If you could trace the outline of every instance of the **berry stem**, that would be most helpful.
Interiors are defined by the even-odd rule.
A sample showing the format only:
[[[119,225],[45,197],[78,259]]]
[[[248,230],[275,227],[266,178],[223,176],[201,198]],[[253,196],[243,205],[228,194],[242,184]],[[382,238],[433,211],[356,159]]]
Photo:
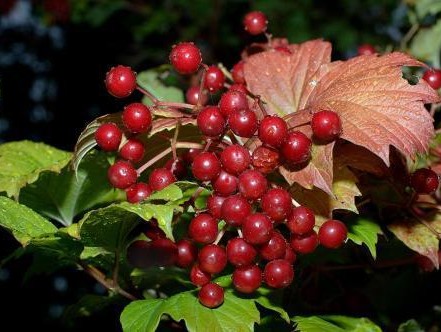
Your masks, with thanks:
[[[219,233],[216,239],[213,244],[217,245],[221,240],[225,233],[226,229],[225,228],[227,227],[224,227]]]
[[[218,63],[218,66],[225,76],[227,78],[231,81],[233,81],[232,75],[230,73],[225,67],[222,63]]]
[[[137,88],[137,90],[141,92],[141,93],[145,95],[151,100],[153,104],[157,104],[159,101],[152,93],[138,85]]]
[[[418,23],[414,23],[404,36],[400,42],[400,49],[403,51],[405,51],[409,42],[414,36],[418,31],[420,27]]]
[[[199,92],[198,96],[202,96],[205,82],[206,72],[208,67],[206,64],[202,64],[203,69],[202,70],[201,78],[199,88]],[[198,113],[202,106],[202,98],[198,98],[198,100],[196,106],[195,106],[193,111],[197,113]]]
[[[302,205],[293,198],[291,200],[293,205],[296,207],[298,207]]]
[[[237,231],[239,238],[243,238],[243,234],[241,229],[238,228]]]
[[[160,101],[158,99],[156,103],[155,101],[155,106],[161,107],[180,108],[192,110],[196,107],[195,106],[191,104],[186,103],[172,102]]]
[[[173,159],[175,160],[177,159],[176,146],[177,141],[179,133],[180,125],[181,124],[179,120],[178,119],[176,126],[175,132],[172,140],[171,141],[171,145],[172,149]]]

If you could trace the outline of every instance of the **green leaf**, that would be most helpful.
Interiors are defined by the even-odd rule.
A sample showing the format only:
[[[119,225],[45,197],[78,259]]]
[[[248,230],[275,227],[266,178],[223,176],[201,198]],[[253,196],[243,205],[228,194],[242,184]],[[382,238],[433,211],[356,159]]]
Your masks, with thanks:
[[[124,331],[137,332],[146,332],[155,331],[163,314],[168,314],[176,321],[184,320],[188,331],[194,332],[217,331],[215,332],[230,331],[241,332],[254,331],[254,324],[259,322],[260,318],[260,314],[256,307],[254,301],[238,297],[230,290],[226,290],[224,303],[220,307],[213,309],[207,308],[200,304],[198,300],[196,291],[188,291],[177,294],[167,299],[152,299],[136,301],[129,304],[122,313],[121,317],[121,321]]]
[[[302,332],[346,332],[381,332],[381,329],[375,324],[367,318],[355,318],[343,316],[315,316],[307,317],[295,316],[292,320],[296,323],[296,327],[295,331]]]
[[[280,305],[275,303],[275,299],[274,299],[277,293],[274,289],[270,289],[262,287],[260,288],[259,288],[257,292],[258,296],[255,300],[256,302],[267,309],[274,311],[280,314],[280,317],[289,323],[290,319],[288,314]],[[276,301],[279,302],[281,301]]]
[[[67,324],[71,324],[79,318],[84,317],[88,317],[99,311],[104,309],[108,306],[115,302],[116,302],[114,297],[103,296],[88,294],[84,296],[76,303],[67,307],[63,313],[62,320]]]
[[[156,98],[162,101],[179,102],[184,102],[184,95],[182,91],[176,87],[168,86],[162,83],[158,76],[160,74],[157,69],[150,69],[152,70],[145,71],[138,73],[137,78],[137,83],[143,88],[147,90],[153,94]],[[147,104],[151,104],[150,100],[144,97],[143,102]]]
[[[430,14],[435,15],[441,12],[441,2],[438,0],[417,0],[416,3],[416,10],[417,14],[420,19],[424,18],[426,15]]]
[[[372,220],[366,219],[360,217],[356,219],[354,223],[348,224],[348,238],[355,243],[359,245],[365,244],[368,248],[371,254],[374,259],[376,258],[376,244],[378,240],[378,234],[382,234],[382,231],[379,225]]]
[[[146,201],[150,202],[153,201],[158,200],[171,201],[175,201],[180,199],[184,197],[182,191],[178,185],[180,184],[178,183],[174,183],[159,191],[153,193]]]
[[[21,188],[27,184],[37,180],[41,172],[48,171],[58,172],[71,160],[71,154],[44,144],[27,141],[20,141],[18,142],[12,142],[0,145],[0,192],[6,191],[7,195],[17,197]]]
[[[43,173],[37,181],[23,188],[20,194],[20,202],[28,206],[39,213],[47,217],[57,221],[66,226],[72,224],[76,216],[98,205],[111,202],[122,198],[122,191],[116,190],[110,186],[106,175],[109,164],[107,157],[104,153],[92,153],[87,156],[80,165],[76,177],[73,170],[69,168],[64,168],[60,174],[51,173],[47,172]]]
[[[410,53],[423,61],[430,62],[432,66],[438,68],[440,65],[440,56],[439,51],[441,47],[441,18],[436,24],[428,28],[421,28],[412,40],[410,47]],[[441,9],[440,1],[438,5]]]
[[[419,324],[416,320],[412,319],[403,323],[399,326],[397,331],[400,332],[425,332],[425,331]]]
[[[0,196],[0,226],[2,226],[12,233],[15,238],[23,245],[25,245],[33,238],[48,234],[54,233],[58,230],[53,224],[29,208],[14,201],[6,197]]]

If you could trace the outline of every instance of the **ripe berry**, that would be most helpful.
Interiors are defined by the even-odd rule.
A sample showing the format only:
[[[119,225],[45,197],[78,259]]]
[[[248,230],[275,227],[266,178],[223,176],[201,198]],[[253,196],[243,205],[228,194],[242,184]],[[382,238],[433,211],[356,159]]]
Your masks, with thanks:
[[[248,109],[238,110],[234,111],[229,115],[228,120],[228,124],[231,130],[237,135],[242,137],[249,138],[253,136],[256,131],[258,126],[258,122],[256,114],[252,110]]]
[[[292,264],[296,261],[296,257],[297,258],[294,250],[291,246],[291,245],[287,243],[286,245],[286,249],[285,254],[283,258],[283,259],[287,261],[291,264]]]
[[[233,67],[231,71],[232,77],[234,82],[238,84],[245,84],[244,71],[244,64],[246,63],[242,60],[238,61]]]
[[[219,273],[224,269],[227,263],[227,257],[225,249],[217,245],[213,244],[209,244],[201,249],[198,256],[199,265],[201,269],[206,272],[214,274]]]
[[[142,182],[140,182],[131,186],[126,189],[126,198],[128,202],[133,203],[137,203],[142,201],[146,199],[151,195],[152,191],[151,187],[147,184]]]
[[[229,91],[236,91],[241,92],[246,95],[247,95],[248,92],[246,86],[244,84],[234,83],[236,84],[232,84],[229,88]]]
[[[127,105],[124,109],[122,116],[122,120],[124,124],[129,131],[133,133],[142,133],[147,131],[150,127],[152,123],[152,117],[150,109],[145,105],[141,103],[134,103]]]
[[[121,148],[119,152],[119,156],[127,160],[135,163],[140,161],[143,157],[145,152],[145,148],[143,142],[135,138],[130,138]]]
[[[169,169],[172,173],[176,179],[180,179],[184,178],[187,174],[187,169],[184,161],[182,157],[178,157],[175,159],[169,159],[165,165],[165,168]]]
[[[108,172],[108,178],[113,187],[121,189],[125,189],[136,183],[138,175],[136,171],[130,163],[126,161],[120,160],[115,162],[112,166],[109,167]]]
[[[431,194],[435,192],[439,186],[439,176],[435,172],[430,169],[426,168],[422,168],[417,170],[411,175],[410,180],[410,185],[417,193],[422,194]]]
[[[313,231],[310,231],[312,232],[302,235],[293,235],[290,242],[291,246],[297,253],[306,254],[311,253],[315,250],[319,243],[317,234]]]
[[[259,11],[252,11],[254,12],[249,12],[244,18],[243,23],[245,30],[252,35],[257,35],[262,33],[266,31],[268,22],[267,18],[264,13],[263,13]]]
[[[255,170],[247,170],[240,175],[238,179],[238,184],[239,192],[246,198],[252,200],[256,200],[260,198],[265,192],[267,188],[268,183],[265,177],[259,172]]]
[[[268,174],[272,172],[277,169],[280,165],[280,154],[278,150],[262,145],[254,150],[251,158],[254,169],[264,174]]]
[[[200,287],[210,282],[211,278],[211,274],[203,271],[200,268],[196,263],[192,268],[190,272],[190,281],[196,286]]]
[[[218,224],[216,220],[210,215],[205,213],[201,213],[192,219],[189,226],[188,231],[190,237],[196,242],[206,244],[211,243],[215,241],[218,234]]]
[[[303,235],[308,233],[312,231],[315,225],[315,216],[314,212],[310,209],[304,206],[299,206],[294,208],[289,216],[287,221],[287,225],[292,234]]]
[[[253,292],[259,288],[262,282],[262,270],[256,265],[251,266],[241,267],[235,269],[232,276],[232,281],[235,288],[237,291],[248,294]]]
[[[208,211],[214,218],[219,219],[221,218],[221,210],[224,200],[225,202],[226,197],[217,195],[212,195],[207,198],[207,209]]]
[[[225,117],[227,117],[235,111],[238,111],[242,109],[248,109],[248,102],[246,94],[242,92],[235,90],[230,90],[224,93],[223,93],[219,102],[219,106],[220,110]]]
[[[272,188],[267,191],[263,196],[261,201],[261,205],[262,209],[272,220],[277,222],[282,221],[287,218],[290,214],[292,210],[292,199],[290,194],[285,189],[279,188]]]
[[[152,171],[149,176],[149,184],[154,191],[158,191],[168,186],[176,181],[176,179],[173,174],[169,169],[165,168],[157,168]]]
[[[287,242],[286,241],[282,234],[277,231],[273,231],[270,240],[266,243],[261,246],[259,252],[262,258],[269,261],[275,259],[284,258],[286,251]]]
[[[292,282],[294,278],[294,270],[292,266],[288,261],[282,259],[278,259],[268,262],[264,269],[264,280],[267,285],[274,288],[283,288],[289,286]]]
[[[202,152],[195,157],[192,165],[192,172],[195,178],[201,181],[207,181],[215,179],[219,174],[221,170],[221,165],[218,159],[214,153],[208,152]]]
[[[228,173],[223,170],[222,169],[219,175],[216,179],[212,181],[212,186],[215,192],[216,193],[223,196],[229,196],[233,194],[237,191],[238,181],[237,177]]]
[[[248,242],[252,244],[263,244],[269,241],[271,238],[273,230],[273,226],[271,220],[265,215],[261,213],[250,214],[243,222],[242,225],[243,238]]]
[[[198,296],[199,302],[206,307],[211,308],[215,308],[220,306],[224,301],[224,291],[222,287],[214,283],[206,283],[200,290]]]
[[[231,226],[235,227],[240,226],[245,218],[250,215],[251,211],[251,206],[247,199],[240,195],[235,195],[233,196],[227,197],[222,205],[221,210],[221,217],[225,222]]]
[[[192,86],[186,91],[186,95],[185,95],[187,103],[194,105],[198,104],[199,98],[200,88],[199,86]],[[205,89],[202,90],[202,91],[200,103],[199,103],[201,106],[205,105],[208,101],[208,94],[207,94]]]
[[[121,142],[122,136],[122,132],[115,123],[104,123],[98,127],[95,133],[95,139],[99,147],[103,150],[108,152],[117,150]]]
[[[436,90],[440,88],[441,88],[441,70],[439,69],[430,69],[432,70],[427,70],[424,74],[422,78],[434,89]]]
[[[165,232],[160,228],[156,219],[151,219],[150,221],[142,224],[142,233],[148,238],[152,240],[153,240],[166,237]]]
[[[125,66],[120,65],[111,68],[109,72],[107,72],[105,81],[106,87],[108,92],[115,97],[119,98],[123,98],[128,96],[135,90],[136,86],[136,75],[131,68]]]
[[[281,147],[281,152],[287,163],[291,166],[305,163],[310,159],[312,142],[306,135],[299,131],[294,131],[289,133],[287,138],[285,142]]]
[[[271,116],[267,116],[262,119],[259,126],[258,133],[259,138],[263,143],[271,146],[277,148],[281,146],[285,141],[288,135],[288,127],[286,122],[281,118],[272,114]]]
[[[227,257],[228,261],[233,265],[237,267],[251,265],[255,261],[257,254],[257,250],[252,245],[247,242],[242,238],[234,238],[229,240],[226,247]]]
[[[376,51],[373,45],[369,44],[363,44],[359,46],[357,50],[358,55],[371,55],[376,53]]]
[[[170,54],[169,59],[171,63],[175,70],[181,74],[191,74],[197,71],[202,61],[202,56],[200,51],[198,47],[194,43],[190,42],[182,42],[173,46]]]
[[[197,259],[197,255],[198,253],[197,248],[191,241],[184,239],[182,239],[176,243],[177,249],[177,256],[176,265],[182,268],[186,268],[193,264]]]
[[[340,118],[338,114],[332,111],[324,110],[314,113],[311,120],[311,125],[314,137],[321,141],[326,142],[330,142],[335,140],[341,135],[342,129]]]
[[[240,145],[234,144],[236,145],[231,145],[227,147],[221,152],[220,157],[222,164],[223,168],[229,173],[237,175],[241,173],[246,170],[249,166],[251,161],[249,151],[245,148]]]
[[[201,149],[189,148],[182,156],[182,158],[185,164],[192,164],[194,160],[194,158],[202,152],[202,150]]]
[[[321,226],[319,230],[318,235],[319,241],[321,245],[327,248],[335,249],[341,246],[347,237],[347,230],[346,225],[342,222],[338,220],[326,220]]]
[[[210,93],[214,93],[222,89],[225,82],[225,77],[223,73],[219,68],[219,67],[212,65],[214,66],[209,66],[206,72],[204,86]]]
[[[207,106],[202,109],[199,113],[197,117],[197,125],[201,132],[205,135],[211,137],[217,137],[223,134],[225,127],[226,122],[222,113],[219,108],[220,107],[214,106]]]

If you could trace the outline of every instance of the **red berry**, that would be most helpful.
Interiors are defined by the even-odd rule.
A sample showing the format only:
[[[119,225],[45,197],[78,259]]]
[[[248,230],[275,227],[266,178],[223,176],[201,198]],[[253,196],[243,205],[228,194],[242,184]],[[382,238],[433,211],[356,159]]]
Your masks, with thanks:
[[[102,150],[110,152],[111,151],[116,151],[119,147],[122,137],[122,132],[115,123],[104,123],[99,126],[95,133],[95,139],[98,145]]]
[[[134,168],[129,162],[120,160],[115,162],[112,166],[109,167],[108,172],[108,178],[113,187],[121,189],[125,189],[136,183],[138,175]]]
[[[338,220],[326,220],[321,226],[319,230],[318,235],[319,241],[321,245],[327,248],[335,249],[341,246],[347,237],[347,230],[346,225],[342,222]]]
[[[249,166],[251,161],[249,151],[245,148],[240,145],[234,144],[236,145],[231,145],[227,147],[221,152],[220,157],[222,164],[223,168],[229,173],[237,175],[241,173],[246,170]]]
[[[169,58],[170,61],[175,70],[181,74],[191,74],[197,71],[202,61],[202,56],[200,51],[198,47],[194,43],[190,42],[182,42],[173,46]]]
[[[235,289],[242,293],[246,293],[247,294],[252,293],[259,288],[262,282],[262,272],[258,266],[254,265],[253,266],[239,267],[234,270],[232,277],[232,281]]]
[[[275,170],[280,166],[280,154],[278,150],[262,145],[254,150],[252,154],[252,164],[255,170],[265,174],[269,174]]]
[[[248,102],[246,94],[242,92],[235,90],[228,90],[227,92],[223,93],[219,102],[219,106],[220,110],[225,117],[227,117],[235,111],[239,111],[243,109],[248,109]]]
[[[189,104],[196,105],[197,105],[199,100],[200,87],[198,86],[191,86],[186,92],[186,100]],[[199,103],[201,106],[205,105],[208,101],[208,94],[207,94],[205,89],[202,90],[202,91],[200,103]]]
[[[287,261],[282,259],[278,259],[268,262],[264,269],[264,280],[267,285],[274,288],[283,288],[289,286],[292,282],[294,278],[294,270],[292,265]]]
[[[359,46],[357,50],[358,55],[371,55],[376,53],[376,51],[373,45],[369,44],[363,44]]]
[[[193,218],[190,223],[188,230],[189,235],[195,242],[206,244],[211,243],[215,241],[218,234],[218,224],[216,220],[210,215],[205,213],[201,213]]]
[[[182,156],[182,160],[183,158],[184,163],[188,164],[192,164],[194,160],[194,158],[202,152],[202,150],[201,149],[189,148]]]
[[[206,307],[211,308],[215,308],[220,306],[224,301],[224,291],[222,287],[214,283],[206,283],[200,290],[198,296],[199,302]]]
[[[242,109],[234,111],[229,115],[228,120],[228,124],[231,130],[237,135],[242,137],[249,138],[253,136],[256,131],[258,126],[258,122],[256,114],[252,110],[248,109]]]
[[[281,152],[287,163],[291,166],[305,163],[310,159],[311,153],[312,142],[306,135],[299,131],[294,131],[289,133],[287,138],[285,142],[281,147]]]
[[[222,113],[219,108],[220,107],[214,106],[207,106],[202,109],[199,113],[197,117],[197,125],[201,132],[206,136],[212,137],[216,137],[222,135],[225,129],[226,122]]]
[[[290,242],[291,246],[297,253],[306,254],[311,253],[315,250],[319,243],[317,234],[313,231],[310,231],[312,232],[302,235],[293,235]]]
[[[158,223],[156,219],[151,219],[150,221],[142,224],[142,231],[145,236],[150,239],[153,240],[166,237],[165,233],[158,225]]]
[[[411,175],[410,180],[410,185],[417,193],[422,194],[431,194],[435,192],[439,186],[439,176],[435,172],[430,169],[426,168],[422,168],[417,170]]]
[[[219,273],[224,269],[227,263],[227,257],[225,249],[217,245],[213,244],[209,244],[201,249],[198,256],[199,264],[200,267],[203,271],[214,274]]]
[[[290,49],[286,46],[278,46],[274,47],[274,50],[286,55],[291,55],[292,53]]]
[[[130,138],[121,148],[119,152],[120,157],[135,163],[141,161],[143,157],[145,152],[145,148],[143,142],[135,138]]]
[[[138,240],[133,242],[128,246],[127,251],[127,259],[130,265],[131,265],[138,268],[148,267],[148,262],[146,262],[146,257],[148,257],[149,253],[149,248],[150,246],[148,241],[140,240]]]
[[[271,116],[267,116],[262,119],[259,126],[258,134],[259,138],[263,143],[271,146],[277,148],[281,146],[285,141],[288,136],[288,127],[286,122],[281,118],[272,114]]]
[[[238,184],[239,192],[246,198],[252,200],[256,200],[260,198],[265,192],[267,188],[268,184],[267,180],[260,172],[253,170],[248,170],[239,175]]]
[[[287,243],[285,239],[282,234],[277,231],[273,231],[270,240],[266,243],[261,246],[259,251],[262,258],[269,261],[275,259],[284,258],[286,251]]]
[[[434,89],[436,90],[440,88],[441,88],[441,70],[439,69],[430,69],[432,70],[427,70],[424,74],[422,78]]]
[[[249,12],[244,18],[243,23],[245,30],[252,35],[257,35],[262,33],[266,31],[268,22],[267,18],[264,13],[263,13],[259,11],[252,11],[254,12]]]
[[[231,71],[232,77],[234,82],[238,84],[245,84],[244,69],[245,62],[242,60],[238,61],[233,67]]]
[[[310,209],[304,206],[298,206],[293,209],[287,221],[287,225],[292,234],[303,235],[308,233],[312,231],[315,225],[315,216],[314,212]]]
[[[146,199],[151,195],[152,191],[151,187],[147,184],[142,182],[140,182],[133,185],[126,189],[126,198],[128,202],[133,203],[137,203],[142,201]]]
[[[192,165],[192,172],[195,178],[201,181],[207,181],[215,179],[220,173],[221,169],[221,165],[218,159],[214,153],[208,152],[203,152],[194,157]]]
[[[120,98],[128,97],[136,88],[136,75],[131,68],[126,66],[118,65],[118,66],[111,68],[109,72],[107,72],[105,81],[106,87],[109,93],[115,97]]]
[[[252,244],[264,244],[270,240],[273,232],[273,226],[271,220],[265,215],[261,213],[250,214],[243,222],[242,225],[243,238],[248,242]]]
[[[184,161],[183,158],[178,157],[175,159],[169,159],[165,165],[165,168],[169,169],[172,173],[176,179],[180,179],[184,178],[187,174],[187,169]]]
[[[221,210],[224,200],[225,202],[226,197],[217,195],[212,195],[208,197],[207,202],[207,209],[208,211],[214,218],[219,219],[221,218]]]
[[[134,103],[127,105],[124,109],[122,116],[122,120],[124,124],[129,131],[133,133],[142,133],[147,131],[150,127],[152,123],[152,117],[150,109],[145,105],[141,103]]]
[[[261,205],[262,209],[272,220],[277,222],[282,221],[287,218],[290,214],[292,210],[292,199],[290,194],[285,189],[279,188],[272,188],[267,191],[263,196],[261,201]]]
[[[168,186],[176,181],[176,179],[173,174],[169,169],[165,168],[157,168],[152,171],[149,176],[149,184],[154,191],[158,191]]]
[[[210,282],[211,278],[211,274],[203,271],[200,268],[196,263],[192,268],[190,272],[190,280],[194,285],[199,287],[204,285]]]
[[[247,242],[242,238],[234,238],[229,240],[226,247],[227,257],[228,261],[233,265],[237,267],[251,265],[255,261],[257,254],[257,250],[252,245]]]
[[[330,142],[336,140],[340,136],[342,131],[342,127],[339,115],[335,112],[327,110],[325,110],[314,113],[311,120],[311,125],[314,137],[321,141],[326,142]]]
[[[237,191],[238,181],[237,177],[228,173],[223,170],[222,169],[219,175],[216,179],[212,181],[212,185],[215,192],[216,193],[223,196],[229,196],[233,194]]]
[[[214,93],[218,91],[223,88],[225,81],[225,77],[223,73],[219,68],[219,67],[212,65],[214,66],[209,66],[206,72],[205,77],[204,87],[211,93]]]
[[[246,95],[247,95],[248,92],[246,86],[244,84],[240,84],[236,83],[230,86],[229,91],[236,91],[241,92]]]
[[[286,245],[286,249],[285,254],[283,258],[283,259],[287,261],[291,264],[293,264],[296,260],[296,255],[294,250],[291,246],[291,245],[287,243]]]
[[[177,249],[176,244],[169,239],[165,238],[159,238],[149,242],[140,240],[132,243],[127,249],[127,256],[128,260],[133,266],[141,268],[148,268],[154,266],[169,266],[175,264],[177,257]]]
[[[222,205],[221,210],[221,216],[224,221],[231,226],[235,227],[240,226],[245,218],[250,215],[251,211],[251,206],[247,199],[246,199],[240,195],[236,195],[227,197]]]
[[[197,259],[197,255],[198,253],[197,248],[191,241],[184,239],[182,239],[176,243],[177,248],[178,252],[177,256],[176,265],[182,268],[186,268],[193,264]]]

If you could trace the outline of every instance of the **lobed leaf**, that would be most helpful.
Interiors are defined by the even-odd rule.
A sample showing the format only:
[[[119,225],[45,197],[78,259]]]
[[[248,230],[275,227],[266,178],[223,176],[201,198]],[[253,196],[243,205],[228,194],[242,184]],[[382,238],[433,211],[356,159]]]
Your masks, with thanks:
[[[368,248],[371,254],[374,259],[376,258],[376,244],[378,241],[378,235],[383,233],[380,226],[372,220],[368,219],[361,218],[357,218],[353,223],[348,224],[348,239],[359,245],[365,244]]]
[[[296,331],[301,332],[320,332],[324,331],[329,332],[382,332],[381,328],[367,318],[356,318],[344,316],[328,315],[330,316],[314,316],[306,317],[296,316],[291,319],[296,323]]]

